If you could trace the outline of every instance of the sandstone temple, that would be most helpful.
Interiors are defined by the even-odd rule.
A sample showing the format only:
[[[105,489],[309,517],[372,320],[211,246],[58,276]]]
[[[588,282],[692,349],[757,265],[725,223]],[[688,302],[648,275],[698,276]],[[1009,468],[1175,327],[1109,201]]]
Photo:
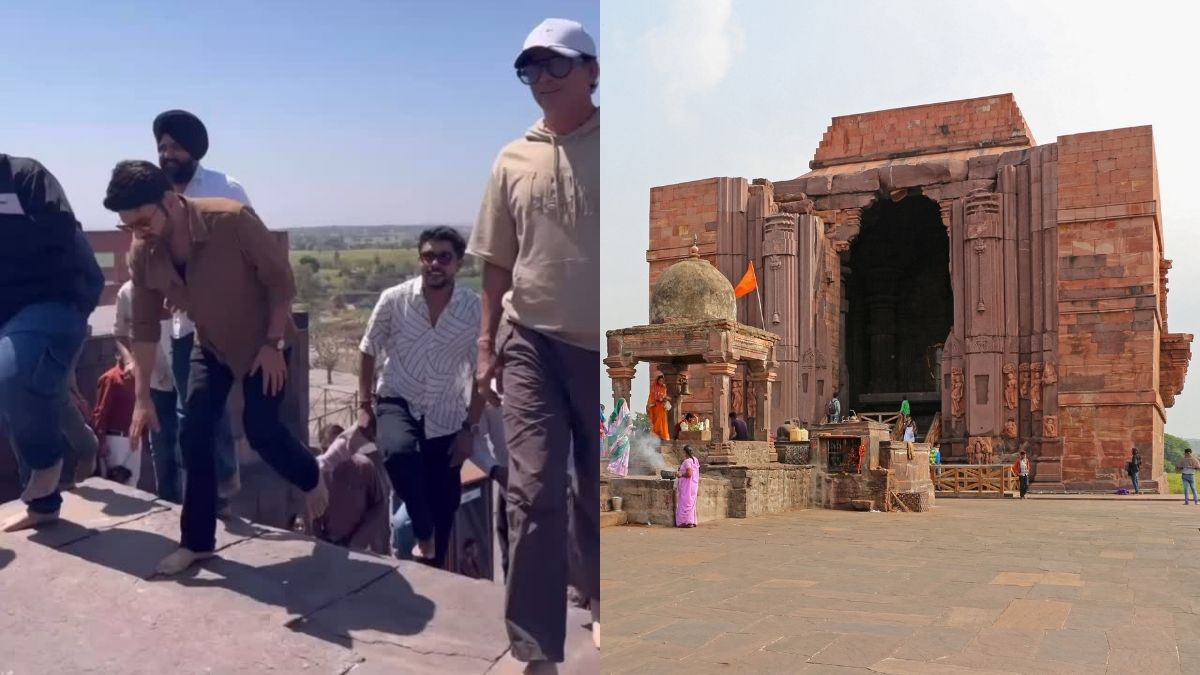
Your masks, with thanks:
[[[1143,485],[1163,490],[1163,433],[1166,411],[1182,391],[1193,335],[1168,331],[1167,273],[1152,127],[1146,126],[1059,136],[1055,142],[1037,145],[1011,94],[834,117],[804,175],[785,180],[720,177],[651,188],[649,261],[652,293],[667,270],[689,259],[694,242],[700,259],[735,283],[752,261],[760,290],[736,301],[736,316],[699,313],[686,330],[674,330],[655,308],[689,294],[706,298],[713,284],[702,280],[690,291],[677,280],[656,294],[649,326],[609,333],[607,362],[616,392],[627,395],[637,361],[652,361],[674,400],[671,427],[682,413],[693,410],[712,418],[719,445],[727,409],[739,410],[751,423],[756,441],[768,441],[772,420],[795,419],[818,425],[835,390],[845,412],[894,412],[907,397],[922,434],[940,426],[940,452],[946,462],[998,463],[1025,447],[1034,459],[1034,486],[1043,489],[1111,489],[1119,483],[1131,447],[1137,446],[1151,466],[1143,469]]]

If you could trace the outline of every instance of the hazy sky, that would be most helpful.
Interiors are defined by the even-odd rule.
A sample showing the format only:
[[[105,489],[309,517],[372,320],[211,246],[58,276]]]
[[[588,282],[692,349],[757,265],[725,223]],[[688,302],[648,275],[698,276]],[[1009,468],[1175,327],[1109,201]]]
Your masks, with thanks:
[[[205,2],[51,0],[27,3],[0,2],[6,61],[0,72],[0,151],[39,158],[60,179],[86,228],[110,229],[117,220],[100,205],[112,166],[123,158],[157,159],[150,123],[163,109],[184,108],[196,113],[207,125],[212,146],[203,163],[240,179],[269,227],[278,228],[319,225],[473,221],[492,161],[504,143],[519,136],[541,115],[527,88],[518,81],[511,65],[529,31],[547,16],[580,20],[599,43],[599,0],[417,1],[212,0]]]
[[[720,175],[783,180],[803,174],[832,116],[1012,92],[1038,143],[1053,143],[1058,135],[1153,124],[1160,182],[1167,256],[1176,262],[1170,275],[1169,330],[1200,333],[1200,305],[1193,300],[1200,287],[1200,269],[1191,258],[1200,248],[1200,203],[1186,195],[1197,188],[1200,141],[1197,128],[1200,94],[1194,84],[1197,14],[1183,3],[940,1],[905,2],[687,1],[604,0],[602,17],[607,93],[603,143],[602,328],[610,329],[646,323],[648,314],[648,227],[650,187]],[[1168,411],[1167,431],[1200,439],[1200,361],[1195,361],[1184,393]],[[643,364],[634,383],[634,408],[642,409],[648,393],[647,368]],[[606,376],[601,400],[612,400]]]

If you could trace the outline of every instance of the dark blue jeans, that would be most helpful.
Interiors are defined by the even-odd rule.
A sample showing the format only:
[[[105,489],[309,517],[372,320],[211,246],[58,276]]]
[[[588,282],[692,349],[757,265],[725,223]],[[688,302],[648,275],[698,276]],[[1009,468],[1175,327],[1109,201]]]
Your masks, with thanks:
[[[225,415],[229,393],[235,381],[233,373],[211,352],[197,347],[193,351],[185,411],[180,432],[180,441],[186,472],[186,484],[181,519],[181,546],[195,552],[214,551],[217,507],[217,477],[213,451],[213,437],[220,418]],[[280,419],[280,407],[284,398],[284,391],[270,396],[264,393],[264,378],[261,371],[247,376],[242,381],[245,406],[243,420],[247,441],[269,466],[290,483],[306,493],[318,486],[320,473],[316,458],[308,447],[290,432]]]
[[[238,464],[232,431],[230,418],[227,409],[222,412],[214,432],[213,443],[216,460],[216,474],[218,482],[223,482],[233,477],[238,472]],[[177,391],[183,393],[177,397],[178,420],[181,428],[184,414],[190,374],[192,354],[194,346],[195,332],[184,337],[172,340],[172,369]],[[225,506],[226,500],[218,498],[218,511]],[[180,479],[186,484],[186,476]],[[164,415],[159,414],[160,421]]]
[[[156,410],[160,428],[151,434],[151,445],[154,461],[156,480],[156,492],[160,498],[178,504],[182,504],[182,456],[179,448],[178,437],[177,399],[175,391],[163,391],[152,389],[151,394]]]
[[[0,328],[0,422],[9,429],[19,465],[34,471],[49,468],[64,458],[65,442],[61,427],[62,414],[67,404],[67,383],[71,368],[86,336],[87,317],[79,309],[63,303],[42,303],[25,307]],[[57,492],[29,502],[28,509],[40,513],[54,513],[61,507],[61,495]]]

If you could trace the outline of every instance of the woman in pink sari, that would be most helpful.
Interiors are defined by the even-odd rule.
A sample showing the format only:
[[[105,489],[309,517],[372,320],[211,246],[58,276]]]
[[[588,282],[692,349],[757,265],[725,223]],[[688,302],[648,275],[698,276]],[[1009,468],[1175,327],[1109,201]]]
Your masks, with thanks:
[[[700,479],[699,464],[690,446],[684,446],[683,450],[686,456],[680,466],[676,482],[677,496],[676,523],[677,527],[697,527],[697,502]]]

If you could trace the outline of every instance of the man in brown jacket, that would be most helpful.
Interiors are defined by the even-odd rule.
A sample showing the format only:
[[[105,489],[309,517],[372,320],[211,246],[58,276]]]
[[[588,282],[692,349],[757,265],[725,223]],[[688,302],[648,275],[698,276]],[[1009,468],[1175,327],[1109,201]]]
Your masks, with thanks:
[[[311,518],[322,514],[328,497],[316,460],[305,445],[287,430],[278,416],[284,393],[290,343],[296,331],[290,316],[295,287],[287,255],[251,208],[225,198],[191,199],[175,193],[162,170],[149,161],[123,161],[114,169],[103,205],[120,215],[121,227],[135,236],[129,256],[133,283],[133,349],[137,393],[130,437],[137,440],[159,425],[149,389],[165,306],[187,312],[196,323],[198,340],[193,351],[180,438],[186,476],[180,548],[158,564],[159,574],[175,574],[214,552],[217,490],[213,436],[233,383],[244,376],[244,427],[248,443],[283,477],[307,493]]]

